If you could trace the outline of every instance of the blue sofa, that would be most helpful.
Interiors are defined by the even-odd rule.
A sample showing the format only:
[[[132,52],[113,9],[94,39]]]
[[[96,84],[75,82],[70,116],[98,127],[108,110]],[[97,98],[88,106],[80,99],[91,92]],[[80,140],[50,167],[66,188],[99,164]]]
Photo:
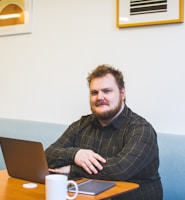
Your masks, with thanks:
[[[185,135],[178,135],[158,133],[158,141],[160,153],[160,166],[159,171],[161,176],[164,192],[164,200],[185,200],[185,170],[184,165],[185,167]],[[41,122],[29,121],[9,119],[0,118],[0,136],[6,137],[10,137],[28,140],[32,140],[41,142],[46,149],[49,145],[53,142],[62,134],[67,127],[67,125],[61,124],[57,124]],[[4,159],[2,155],[1,148],[0,150],[0,169],[5,169]]]
[[[158,134],[159,153],[160,157],[160,166],[159,171],[161,176],[164,192],[164,200],[185,200],[185,147],[185,135],[162,134]]]
[[[63,124],[59,124],[40,122],[32,121],[20,120],[10,119],[0,118],[0,137],[8,137],[26,140],[38,141],[42,143],[45,150],[45,148],[46,148],[58,138],[64,131],[67,127],[68,126]],[[5,168],[5,165],[1,149],[0,150],[0,170]]]

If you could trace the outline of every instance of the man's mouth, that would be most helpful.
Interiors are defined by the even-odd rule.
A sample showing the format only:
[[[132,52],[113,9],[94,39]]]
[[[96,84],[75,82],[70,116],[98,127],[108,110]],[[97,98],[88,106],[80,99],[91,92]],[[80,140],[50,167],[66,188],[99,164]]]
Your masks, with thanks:
[[[97,101],[95,105],[98,106],[105,105],[109,105],[105,102],[99,101]]]

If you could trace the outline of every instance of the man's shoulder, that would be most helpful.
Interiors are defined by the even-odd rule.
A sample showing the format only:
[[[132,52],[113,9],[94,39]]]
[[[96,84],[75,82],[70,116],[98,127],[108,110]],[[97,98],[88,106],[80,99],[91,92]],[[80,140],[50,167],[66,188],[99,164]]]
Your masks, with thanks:
[[[94,120],[94,116],[91,114],[87,114],[89,115],[85,115],[81,116],[81,118],[71,124],[74,128],[74,126],[77,127],[83,127],[88,125]]]
[[[151,125],[144,117],[133,111],[128,107],[126,107],[126,114],[125,112],[127,118],[128,117],[129,118],[129,122],[131,123],[138,124],[146,124]]]
[[[94,116],[91,114],[87,114],[89,115],[85,115],[81,116],[80,120],[79,121],[81,124],[86,123],[88,123],[94,120]]]

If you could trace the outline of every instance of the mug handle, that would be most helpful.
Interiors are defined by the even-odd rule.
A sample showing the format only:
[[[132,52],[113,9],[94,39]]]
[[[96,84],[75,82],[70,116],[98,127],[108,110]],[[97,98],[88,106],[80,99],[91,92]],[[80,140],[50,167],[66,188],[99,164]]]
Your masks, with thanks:
[[[71,186],[71,184],[75,186],[75,192],[73,196],[69,196],[67,193],[67,199],[72,200],[76,198],[78,194],[78,186],[76,182],[72,180],[68,180],[68,186],[70,184]]]

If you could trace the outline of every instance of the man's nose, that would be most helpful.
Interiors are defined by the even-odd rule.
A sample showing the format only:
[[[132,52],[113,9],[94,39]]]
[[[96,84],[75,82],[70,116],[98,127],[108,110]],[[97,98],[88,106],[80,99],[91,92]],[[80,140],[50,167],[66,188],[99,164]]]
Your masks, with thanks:
[[[99,91],[97,97],[99,99],[104,99],[104,95],[102,91]]]

